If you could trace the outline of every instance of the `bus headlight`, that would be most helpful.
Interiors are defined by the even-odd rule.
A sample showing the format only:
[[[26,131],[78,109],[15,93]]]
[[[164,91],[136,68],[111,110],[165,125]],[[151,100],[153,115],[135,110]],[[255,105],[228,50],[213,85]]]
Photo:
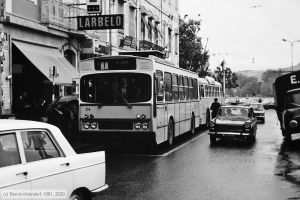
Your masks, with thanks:
[[[289,126],[292,128],[296,128],[298,126],[298,122],[296,120],[292,120],[289,122]]]
[[[89,122],[85,122],[83,125],[83,126],[85,129],[89,129],[91,125]]]
[[[143,123],[142,125],[142,129],[145,130],[149,128],[149,124],[147,123]]]
[[[134,127],[135,127],[136,130],[140,130],[142,126],[141,123],[135,123]]]
[[[98,123],[95,122],[91,123],[90,127],[93,129],[96,129],[97,128],[97,124]]]

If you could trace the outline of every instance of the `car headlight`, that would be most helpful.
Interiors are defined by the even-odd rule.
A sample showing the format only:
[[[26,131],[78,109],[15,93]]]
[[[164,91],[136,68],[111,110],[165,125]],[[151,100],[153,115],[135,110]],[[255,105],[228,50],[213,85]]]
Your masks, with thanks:
[[[292,128],[294,128],[298,127],[298,122],[296,120],[292,120],[289,122],[289,126]]]
[[[246,129],[249,129],[251,127],[251,123],[250,122],[246,122],[244,126],[245,126]]]
[[[211,127],[209,128],[214,128],[215,124],[216,123],[212,121],[212,123],[211,121],[209,126]]]
[[[141,115],[139,114],[137,114],[136,117],[137,119],[141,119]]]

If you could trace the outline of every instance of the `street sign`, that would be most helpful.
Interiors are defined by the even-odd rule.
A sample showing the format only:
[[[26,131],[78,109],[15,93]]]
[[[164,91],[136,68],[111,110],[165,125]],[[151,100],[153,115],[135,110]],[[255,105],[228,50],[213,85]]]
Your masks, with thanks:
[[[102,10],[101,6],[102,4],[101,0],[88,0],[86,1],[87,9],[87,13],[90,14],[100,14]]]
[[[114,15],[101,15],[81,16],[77,16],[77,26],[78,30],[92,30],[111,29],[123,29],[124,23],[124,15],[122,14],[118,14]]]

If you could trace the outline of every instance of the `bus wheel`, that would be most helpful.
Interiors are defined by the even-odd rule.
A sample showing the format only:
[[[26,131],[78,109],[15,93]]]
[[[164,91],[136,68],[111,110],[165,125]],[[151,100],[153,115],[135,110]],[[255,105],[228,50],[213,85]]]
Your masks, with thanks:
[[[172,120],[170,118],[168,126],[168,138],[167,142],[168,146],[172,146],[174,141],[174,124]]]
[[[190,131],[192,135],[195,134],[195,117],[193,113],[191,120],[191,131]]]

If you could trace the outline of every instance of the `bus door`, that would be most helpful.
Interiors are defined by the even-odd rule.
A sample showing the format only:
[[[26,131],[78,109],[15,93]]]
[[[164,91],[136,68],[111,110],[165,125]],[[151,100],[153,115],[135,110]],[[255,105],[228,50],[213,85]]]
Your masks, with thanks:
[[[156,130],[156,140],[158,144],[165,141],[165,128],[167,121],[167,108],[164,102],[164,86],[163,75],[162,71],[157,70],[156,73],[155,82],[155,86],[156,106],[156,126],[158,127],[154,127]]]

